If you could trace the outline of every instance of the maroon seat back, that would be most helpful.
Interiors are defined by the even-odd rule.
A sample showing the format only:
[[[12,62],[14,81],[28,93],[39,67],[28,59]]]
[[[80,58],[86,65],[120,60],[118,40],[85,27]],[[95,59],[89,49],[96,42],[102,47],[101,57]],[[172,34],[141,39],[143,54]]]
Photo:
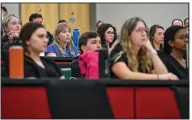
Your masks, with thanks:
[[[25,86],[27,87],[21,86],[11,86],[9,87],[5,86],[7,87],[2,87],[1,91],[2,99],[2,108],[1,106],[2,114],[2,118],[7,119],[15,118],[22,119],[30,118],[33,119],[37,118],[41,119],[45,118],[47,119],[51,118],[50,110],[49,108],[48,101],[47,97],[46,90],[42,85],[42,87],[38,86],[39,87],[29,86]]]

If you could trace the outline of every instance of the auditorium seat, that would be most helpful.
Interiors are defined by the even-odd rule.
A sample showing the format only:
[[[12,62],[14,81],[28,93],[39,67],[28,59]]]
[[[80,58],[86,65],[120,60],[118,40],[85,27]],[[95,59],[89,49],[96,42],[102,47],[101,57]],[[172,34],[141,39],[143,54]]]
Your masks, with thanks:
[[[158,119],[180,119],[179,111],[177,106],[176,101],[173,90],[171,88],[161,87],[157,88],[153,87],[151,87],[146,88],[136,88],[136,118],[139,119],[145,118],[146,119],[151,119],[149,118]]]
[[[114,117],[115,118],[120,119],[124,119],[128,118],[130,119],[134,119],[134,103],[133,88],[121,87],[108,87],[107,90],[107,94],[109,98],[109,101],[111,105],[113,111]]]
[[[79,118],[84,119],[88,118],[93,119],[106,119],[104,118],[111,119],[156,119],[178,119],[189,118],[189,94],[188,83],[184,81],[128,81],[110,80],[86,81],[85,79],[79,80],[60,80],[56,79],[46,80],[9,80],[2,80],[2,87],[1,92],[2,100],[2,104],[1,108],[2,112],[2,118],[6,119],[11,119],[15,118],[22,119],[34,119],[39,118],[50,119],[48,118],[54,119],[58,118],[63,119],[68,119],[72,118],[75,119]]]
[[[10,86],[2,87],[1,92],[1,105],[2,119],[28,119],[50,119],[51,117],[50,111],[48,103],[46,91],[45,87],[41,86],[21,86],[17,85],[19,86]]]

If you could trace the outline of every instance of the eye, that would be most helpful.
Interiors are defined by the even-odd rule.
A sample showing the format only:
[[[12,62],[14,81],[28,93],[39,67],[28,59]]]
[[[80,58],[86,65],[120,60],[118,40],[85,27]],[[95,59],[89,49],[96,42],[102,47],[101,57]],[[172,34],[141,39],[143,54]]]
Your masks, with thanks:
[[[181,38],[182,40],[186,38],[184,36],[180,36],[180,40]]]

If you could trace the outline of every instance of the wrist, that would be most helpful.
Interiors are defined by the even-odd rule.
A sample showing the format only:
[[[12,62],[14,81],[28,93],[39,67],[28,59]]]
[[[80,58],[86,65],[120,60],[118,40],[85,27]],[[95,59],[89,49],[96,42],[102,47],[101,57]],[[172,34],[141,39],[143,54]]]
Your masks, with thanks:
[[[159,80],[159,75],[157,73],[157,80]]]
[[[153,55],[157,55],[157,51],[155,50],[153,50],[149,52],[149,54],[152,58]]]

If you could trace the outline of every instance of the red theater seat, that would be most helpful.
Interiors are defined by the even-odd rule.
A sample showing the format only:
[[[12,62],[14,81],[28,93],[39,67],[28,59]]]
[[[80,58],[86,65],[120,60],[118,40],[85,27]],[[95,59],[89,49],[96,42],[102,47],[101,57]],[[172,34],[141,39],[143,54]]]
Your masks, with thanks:
[[[13,87],[3,87],[3,85],[1,90],[2,100],[2,108],[1,106],[2,112],[2,118],[5,119],[12,119],[16,118],[25,119],[29,118],[33,119],[38,118],[44,118],[48,119],[51,118],[50,110],[48,104],[47,96],[46,93],[46,89],[43,87],[33,87],[29,86],[25,87],[21,86]]]
[[[159,88],[155,87],[157,88],[136,88],[136,118],[139,119],[143,118],[147,119],[151,118],[164,119],[178,119],[180,118],[179,111],[177,106],[176,101],[174,94],[174,92],[169,88]]]
[[[133,89],[133,88],[129,87],[131,88],[123,87],[109,87],[107,88],[107,92],[109,100],[109,101],[111,105],[114,116],[114,118],[118,119],[125,118],[133,119],[134,117],[134,109],[133,111],[134,106]]]

